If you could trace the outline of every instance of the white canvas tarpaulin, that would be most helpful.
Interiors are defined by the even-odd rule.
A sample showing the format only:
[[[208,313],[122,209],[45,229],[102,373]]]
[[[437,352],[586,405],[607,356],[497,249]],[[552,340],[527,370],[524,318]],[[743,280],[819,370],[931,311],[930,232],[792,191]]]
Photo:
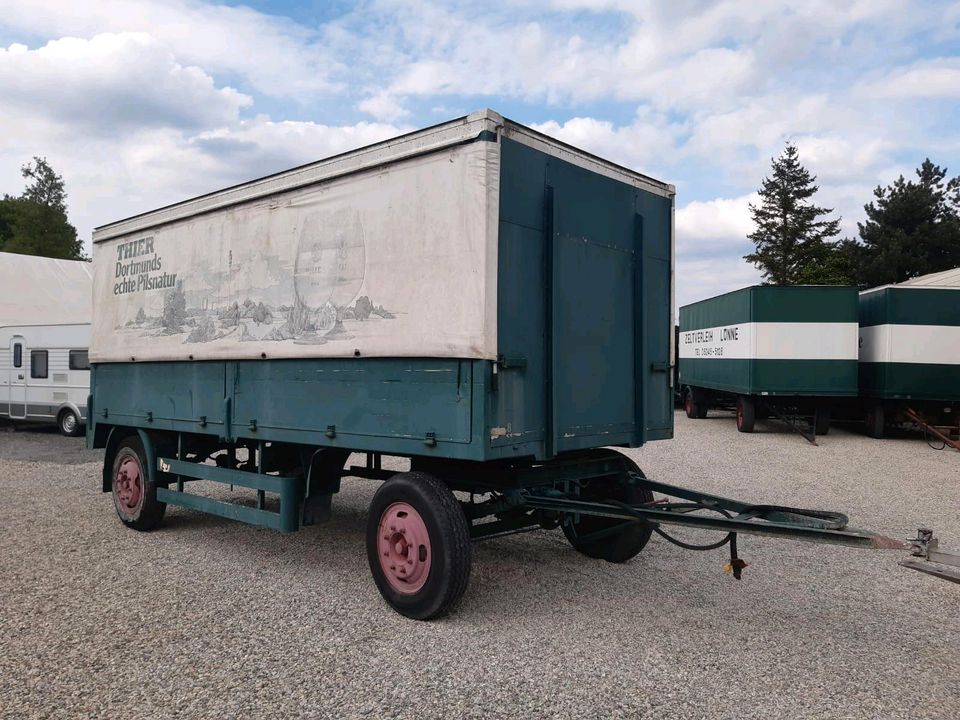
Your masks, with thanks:
[[[368,169],[345,176],[97,241],[94,256],[94,320],[90,356],[94,362],[160,360],[378,356],[496,358],[496,287],[499,156],[497,142],[475,141]]]
[[[91,293],[93,270],[91,263],[0,252],[0,327],[9,326],[74,324],[90,323],[91,318]]]

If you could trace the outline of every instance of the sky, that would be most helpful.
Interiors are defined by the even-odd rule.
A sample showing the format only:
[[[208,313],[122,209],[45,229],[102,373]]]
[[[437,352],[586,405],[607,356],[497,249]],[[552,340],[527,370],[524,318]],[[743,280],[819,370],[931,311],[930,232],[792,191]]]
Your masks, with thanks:
[[[195,0],[0,0],[0,193],[22,191],[19,168],[34,155],[45,156],[66,181],[70,218],[89,248],[91,231],[98,225],[489,107],[507,117],[676,186],[677,300],[682,304],[757,282],[760,274],[741,257],[751,250],[749,204],[785,141],[797,143],[802,162],[819,178],[818,204],[835,209],[846,236],[853,236],[874,188],[911,173],[926,157],[960,175],[960,1],[836,0],[780,1],[501,0],[497,2],[266,0],[218,3]]]

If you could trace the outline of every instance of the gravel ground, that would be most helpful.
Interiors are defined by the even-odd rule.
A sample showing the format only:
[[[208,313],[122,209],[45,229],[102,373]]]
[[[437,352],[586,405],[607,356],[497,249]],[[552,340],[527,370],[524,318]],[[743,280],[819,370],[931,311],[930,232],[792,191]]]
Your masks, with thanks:
[[[0,430],[0,716],[12,718],[135,717],[440,717],[873,718],[960,718],[960,587],[897,567],[898,554],[744,537],[740,553],[750,564],[741,583],[722,573],[723,551],[690,554],[655,537],[641,555],[623,567],[586,559],[569,548],[559,531],[530,533],[475,545],[473,574],[465,601],[454,615],[433,623],[409,622],[386,608],[369,577],[363,546],[364,518],[374,483],[345,479],[332,523],[287,536],[171,507],[162,529],[146,535],[127,530],[116,519],[109,496],[98,492],[100,454],[51,432]],[[730,416],[691,422],[678,413],[676,439],[629,452],[651,477],[759,501],[846,510],[853,524],[904,537],[924,523],[936,529],[946,545],[960,552],[960,454],[934,451],[917,438],[877,441],[836,429],[815,447],[769,423],[754,435],[739,435]]]

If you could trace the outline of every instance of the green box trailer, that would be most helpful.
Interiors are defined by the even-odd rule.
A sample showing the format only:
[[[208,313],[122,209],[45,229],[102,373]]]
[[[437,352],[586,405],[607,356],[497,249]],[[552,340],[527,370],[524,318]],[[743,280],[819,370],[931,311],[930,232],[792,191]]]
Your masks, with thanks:
[[[386,484],[371,509],[368,549],[377,586],[398,611],[427,618],[450,607],[463,590],[469,566],[463,539],[556,522],[516,503],[517,487],[566,485],[584,498],[613,496],[624,502],[647,498],[624,455],[600,447],[632,447],[672,437],[673,187],[566,145],[486,110],[424,130],[101,227],[94,232],[94,307],[89,445],[106,449],[102,489],[112,492],[121,520],[138,530],[155,526],[169,503],[288,531],[326,519],[343,474],[392,479],[382,467],[383,454],[410,458],[411,472]],[[584,539],[598,522],[580,515],[564,524],[572,543],[586,554],[622,560],[638,552],[651,533],[635,524],[603,539]],[[216,480],[257,492],[256,506],[222,502],[188,491],[190,479]],[[489,495],[461,511],[450,489]],[[346,467],[350,453],[365,453],[365,467]],[[417,541],[404,546],[389,527],[399,528]]]
[[[956,442],[960,420],[960,287],[913,285],[907,283],[865,290],[859,296],[859,375],[860,391],[868,433],[875,437],[883,436],[886,426],[897,423],[916,423]]]
[[[834,399],[857,396],[857,289],[849,287],[829,286],[752,286],[687,305],[680,309],[679,376],[683,401],[688,417],[705,418],[709,408],[736,405],[738,430],[751,433],[756,418],[772,413],[787,419],[811,415],[814,434],[824,434],[829,430],[830,404]]]
[[[586,153],[486,110],[397,138],[100,227],[94,233],[94,281],[87,445],[105,449],[102,482],[122,523],[139,532],[156,528],[170,504],[287,532],[328,520],[344,475],[384,481],[373,494],[366,523],[366,556],[377,590],[396,611],[416,619],[434,618],[453,608],[468,586],[472,542],[538,528],[561,529],[574,549],[590,557],[623,563],[641,551],[654,531],[688,549],[730,548],[730,570],[738,579],[745,563],[737,557],[737,533],[744,532],[876,548],[906,547],[927,553],[932,541],[905,544],[848,527],[845,515],[746,503],[648,480],[630,458],[615,449],[672,437],[673,187]],[[699,547],[670,537],[665,524],[722,531],[720,541]],[[237,489],[237,503],[202,491],[198,479]],[[409,460],[409,470],[398,472],[383,467],[388,454]]]

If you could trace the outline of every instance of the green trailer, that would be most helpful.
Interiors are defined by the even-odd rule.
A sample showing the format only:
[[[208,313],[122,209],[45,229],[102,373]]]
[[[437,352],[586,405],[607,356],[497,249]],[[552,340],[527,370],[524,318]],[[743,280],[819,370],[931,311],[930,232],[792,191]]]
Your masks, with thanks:
[[[913,285],[908,283],[871,289],[860,293],[859,312],[859,384],[867,431],[872,437],[883,437],[886,427],[899,423],[916,424],[955,446],[960,435],[960,287]]]
[[[94,232],[94,293],[87,443],[105,449],[102,484],[123,524],[139,532],[156,528],[170,504],[287,532],[327,521],[344,475],[383,481],[372,497],[366,527],[367,557],[377,589],[395,610],[414,619],[433,618],[452,609],[468,586],[472,542],[538,528],[560,528],[576,550],[592,558],[624,563],[642,550],[654,532],[672,540],[663,526],[682,525],[721,531],[720,541],[696,549],[728,546],[733,575],[742,571],[735,538],[743,532],[870,547],[929,549],[929,544],[902,543],[848,527],[844,515],[744,503],[650,480],[620,449],[672,437],[673,187],[566,145],[487,110],[378,144],[101,227]],[[197,479],[236,489],[237,502],[203,493]],[[406,458],[410,468],[400,473],[384,468],[384,456]]]
[[[742,432],[753,432],[755,420],[774,413],[804,432],[797,419],[809,418],[813,435],[828,433],[831,406],[837,399],[857,396],[857,289],[837,286],[752,286],[685,306],[680,309],[679,378],[683,403],[688,418],[705,418],[711,407],[736,407],[737,427]]]

